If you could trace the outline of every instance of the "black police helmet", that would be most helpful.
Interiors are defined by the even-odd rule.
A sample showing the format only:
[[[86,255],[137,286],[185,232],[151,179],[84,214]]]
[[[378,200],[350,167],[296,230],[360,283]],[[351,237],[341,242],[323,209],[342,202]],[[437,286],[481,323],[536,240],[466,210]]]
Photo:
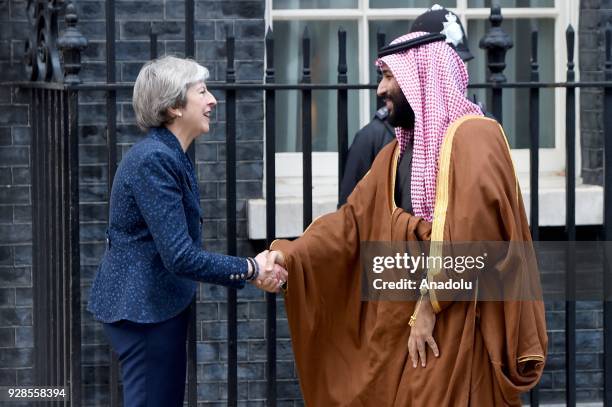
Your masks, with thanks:
[[[446,41],[458,54],[465,63],[474,58],[469,49],[467,43],[467,38],[464,29],[458,16],[445,8],[436,4],[427,11],[415,19],[412,25],[410,32],[416,32],[421,31],[431,33],[443,33],[446,37]]]

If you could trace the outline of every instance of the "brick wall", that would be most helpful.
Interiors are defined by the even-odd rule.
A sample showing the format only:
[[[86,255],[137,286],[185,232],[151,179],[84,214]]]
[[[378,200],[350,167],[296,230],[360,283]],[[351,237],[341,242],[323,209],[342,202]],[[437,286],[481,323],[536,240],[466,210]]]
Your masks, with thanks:
[[[576,301],[575,359],[576,363],[576,397],[578,402],[603,401],[603,314],[602,303],[595,300],[602,297],[596,295],[586,294],[586,287],[591,287],[591,283],[596,283],[595,287],[601,287],[603,258],[601,253],[591,250],[597,244],[587,243],[579,243],[576,250],[576,268],[577,272],[575,289],[579,296],[580,301]],[[565,301],[559,300],[547,300],[545,304],[547,329],[549,342],[546,366],[539,386],[541,402],[565,403],[566,374]],[[560,245],[544,242],[540,247],[540,271],[546,298],[551,298],[553,292],[564,292],[565,284],[566,252]],[[598,240],[598,229],[591,227],[578,227],[578,240],[590,242]],[[543,238],[550,241],[563,241],[563,228],[550,228],[543,232]]]
[[[585,81],[604,81],[603,69],[605,56],[604,49],[604,30],[607,24],[612,24],[612,0],[580,0],[580,19],[578,36],[580,80]],[[582,152],[582,166],[581,173],[584,183],[602,185],[603,181],[603,89],[585,88],[580,90],[580,101],[581,105],[580,118],[580,128]]]
[[[27,94],[4,87],[0,87],[0,385],[26,385],[32,382],[33,338],[32,332],[31,247],[31,209],[29,159],[29,145],[30,139]],[[21,54],[24,47],[23,35],[18,35],[25,30],[25,1],[11,0],[1,0],[0,5],[0,69],[3,81],[21,78]]]

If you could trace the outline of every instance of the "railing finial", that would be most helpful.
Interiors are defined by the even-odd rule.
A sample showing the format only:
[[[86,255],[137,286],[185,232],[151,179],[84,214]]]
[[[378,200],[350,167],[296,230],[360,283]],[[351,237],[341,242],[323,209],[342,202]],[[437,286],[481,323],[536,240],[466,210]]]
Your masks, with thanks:
[[[66,27],[61,34],[58,40],[57,44],[63,55],[64,69],[64,83],[69,84],[76,84],[80,83],[79,73],[81,68],[81,51],[88,45],[88,41],[76,27],[78,20],[75,5],[71,2],[67,4],[65,17]]]
[[[503,19],[500,6],[496,4],[491,7],[491,14],[489,19],[491,23],[491,28],[479,43],[479,47],[486,50],[488,63],[487,64],[491,74],[488,81],[500,83],[506,82],[506,78],[503,72],[506,66],[505,59],[507,50],[513,47],[513,42],[509,35],[502,30],[501,26]]]
[[[572,83],[575,79],[575,65],[574,61],[575,39],[575,32],[571,24],[570,24],[566,30],[566,35],[567,57],[567,81]]]
[[[235,81],[235,66],[234,62],[235,58],[235,38],[233,32],[234,31],[230,32],[229,27],[226,26],[226,48],[227,58],[226,77],[226,81],[231,83]]]
[[[305,83],[310,83],[310,59],[311,61],[310,54],[310,36],[308,26],[307,24],[303,33],[302,41],[303,63],[303,67],[302,71],[303,75],[302,81]]]
[[[534,21],[532,25],[531,36],[531,81],[539,81],[539,73],[538,52],[539,34],[539,30],[536,22]]]
[[[338,31],[339,54],[338,71],[338,83],[347,83],[347,63],[346,40],[346,32],[341,26]]]
[[[266,61],[266,78],[268,78],[266,81],[271,78],[273,82],[274,74],[274,37],[273,32],[271,27],[268,27],[265,37]]]

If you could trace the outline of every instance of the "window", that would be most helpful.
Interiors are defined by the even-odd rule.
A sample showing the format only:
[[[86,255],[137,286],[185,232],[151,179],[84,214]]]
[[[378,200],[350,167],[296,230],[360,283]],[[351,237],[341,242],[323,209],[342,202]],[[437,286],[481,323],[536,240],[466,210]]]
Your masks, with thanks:
[[[472,84],[485,82],[488,74],[485,51],[478,48],[479,41],[489,29],[490,0],[266,0],[266,19],[275,31],[275,65],[277,82],[296,83],[302,76],[301,40],[304,28],[308,25],[311,39],[311,69],[313,82],[337,83],[337,30],[341,25],[347,32],[348,81],[352,83],[376,83],[375,57],[377,49],[376,33],[380,30],[386,34],[386,43],[408,31],[413,20],[436,2],[459,15],[469,38],[469,47],[476,58],[467,64]],[[530,76],[530,33],[532,22],[539,26],[539,49],[540,81],[566,81],[566,59],[565,30],[570,23],[578,30],[579,1],[573,0],[494,0],[501,5],[504,19],[502,27],[513,39],[515,47],[507,53],[505,75],[510,82],[528,80]],[[297,91],[278,91],[276,108],[277,152],[276,157],[277,237],[293,237],[302,234],[301,138],[300,131],[301,97]],[[565,89],[540,90],[540,131],[540,225],[563,225],[565,211],[563,196],[565,157],[564,139],[565,129]],[[335,210],[337,201],[337,162],[336,95],[330,91],[313,91],[313,217]],[[503,94],[504,126],[512,148],[511,153],[521,182],[527,212],[529,208],[528,172],[529,168],[527,90],[505,90]],[[349,131],[350,142],[358,129],[370,121],[376,108],[375,91],[348,91]],[[578,200],[577,219],[578,224],[599,224],[602,211],[592,208],[603,208],[602,191],[588,188],[578,191],[584,199]],[[248,201],[249,236],[254,239],[265,238],[265,199]],[[470,96],[475,93],[479,100],[490,106],[484,90],[470,89]],[[580,168],[580,153],[575,164]]]
[[[358,55],[353,52],[349,53],[348,49],[358,49],[357,24],[354,20],[341,22],[325,20],[303,21],[302,20],[277,21],[274,26],[275,44],[275,78],[278,83],[295,83],[302,78],[302,38],[307,25],[312,49],[310,64],[312,83],[336,83],[338,75],[337,69],[338,57],[337,34],[341,26],[347,33],[347,52],[348,78],[349,83],[359,83]],[[277,151],[284,152],[301,151],[301,94],[299,90],[277,92],[276,117]],[[337,110],[328,106],[336,106],[336,93],[325,90],[312,92],[312,129],[313,151],[337,151]],[[349,92],[348,109],[349,134],[354,134],[359,128],[359,101],[355,92]],[[277,38],[282,39],[282,43],[277,42]]]
[[[376,52],[376,34],[379,29],[386,34],[386,43],[408,31],[412,20],[436,2],[459,15],[468,34],[470,48],[475,57],[468,65],[471,83],[484,82],[488,74],[485,51],[478,48],[478,42],[489,29],[490,0],[266,0],[267,19],[275,31],[275,65],[278,82],[296,83],[301,77],[301,40],[304,28],[308,25],[311,39],[312,71],[312,82],[337,82],[337,30],[341,25],[347,32],[347,53],[349,82],[376,83],[376,71],[373,63]],[[500,0],[504,22],[502,26],[514,41],[514,48],[507,53],[505,73],[509,81],[528,81],[530,74],[530,27],[534,22],[539,28],[539,51],[540,81],[564,81],[566,65],[565,29],[570,22],[577,31],[578,2],[561,0]],[[563,90],[542,90],[540,110],[541,118],[541,172],[552,173],[562,171],[564,167],[564,117]],[[528,172],[528,151],[527,90],[504,90],[504,126],[511,144],[513,156],[519,172]],[[301,109],[299,93],[286,91],[277,95],[277,152],[296,152],[301,150],[299,123]],[[313,94],[313,151],[336,151],[335,93],[320,91]],[[376,108],[374,91],[349,91],[349,137],[351,142],[356,131],[370,120]],[[481,101],[488,105],[485,90],[469,90]]]

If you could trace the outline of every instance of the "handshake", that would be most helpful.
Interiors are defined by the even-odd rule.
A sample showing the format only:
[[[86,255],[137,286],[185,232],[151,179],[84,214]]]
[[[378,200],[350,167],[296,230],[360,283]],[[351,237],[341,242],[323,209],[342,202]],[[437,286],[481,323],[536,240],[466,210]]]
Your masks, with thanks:
[[[281,288],[285,288],[288,276],[288,271],[284,268],[285,264],[285,260],[282,252],[276,251],[264,250],[255,257],[254,260],[258,269],[258,275],[252,280],[250,280],[252,284],[261,289],[273,293],[278,293]],[[253,271],[250,261],[249,266],[248,274],[252,275]]]

